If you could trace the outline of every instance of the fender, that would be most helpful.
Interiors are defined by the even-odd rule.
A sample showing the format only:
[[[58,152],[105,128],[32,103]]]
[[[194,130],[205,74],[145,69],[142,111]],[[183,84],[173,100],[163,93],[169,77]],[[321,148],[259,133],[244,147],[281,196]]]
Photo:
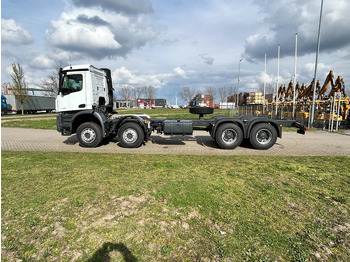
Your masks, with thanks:
[[[139,116],[135,115],[126,115],[122,117],[119,120],[118,125],[117,123],[118,128],[124,124],[124,123],[129,122],[133,122],[137,123],[143,128],[145,135],[145,140],[147,141],[150,135],[149,131],[148,133],[148,128],[146,123],[144,119]],[[148,118],[147,121],[150,121]]]
[[[248,126],[247,132],[245,138],[248,138],[252,128],[257,124],[262,123],[268,123],[272,125],[276,130],[277,131],[277,135],[280,139],[282,136],[282,129],[281,127],[275,120],[266,118],[264,117],[255,117],[247,120],[244,120],[244,122],[247,122]]]
[[[106,122],[106,118],[104,115],[97,112],[91,109],[86,109],[88,110],[80,111],[73,116],[71,123],[71,130],[70,128],[71,133],[75,133],[76,130],[80,124],[78,119],[82,117],[84,118],[95,119],[97,120],[97,122],[101,127],[102,133],[104,138],[105,137],[109,135],[106,132],[106,128],[104,123]],[[76,124],[74,123],[77,122]]]
[[[237,125],[242,129],[243,135],[245,138],[246,134],[246,130],[244,126],[243,121],[242,121],[238,119],[233,119],[229,117],[222,117],[215,122],[215,126],[213,132],[213,137],[215,137],[216,133],[217,130],[220,125],[226,123],[233,123]]]

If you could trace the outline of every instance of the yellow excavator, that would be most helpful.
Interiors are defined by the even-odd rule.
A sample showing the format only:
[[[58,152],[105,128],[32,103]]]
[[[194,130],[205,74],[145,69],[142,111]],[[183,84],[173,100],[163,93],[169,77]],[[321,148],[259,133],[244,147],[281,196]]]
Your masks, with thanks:
[[[328,96],[329,98],[335,96],[333,95],[337,92],[341,92],[344,97],[346,96],[345,91],[345,84],[344,79],[339,76],[338,76],[331,91]]]
[[[307,87],[306,87],[305,83],[303,83],[298,92],[298,94],[297,99],[300,100],[301,100],[302,96],[303,98],[303,93],[304,93]]]
[[[295,87],[295,92],[294,96],[297,100],[298,95],[300,91],[300,82],[298,81]]]
[[[331,84],[332,88],[334,87],[333,78],[334,78],[334,74],[332,70],[331,70],[327,76],[323,85],[321,89],[318,94],[319,98],[320,99],[322,100],[326,91],[327,91],[329,84]]]
[[[290,82],[287,89],[285,93],[285,98],[286,100],[290,100],[290,95],[292,94],[293,86],[293,80],[290,80]]]
[[[279,101],[283,101],[283,100],[285,96],[286,89],[286,85],[281,85],[278,91],[278,95]]]

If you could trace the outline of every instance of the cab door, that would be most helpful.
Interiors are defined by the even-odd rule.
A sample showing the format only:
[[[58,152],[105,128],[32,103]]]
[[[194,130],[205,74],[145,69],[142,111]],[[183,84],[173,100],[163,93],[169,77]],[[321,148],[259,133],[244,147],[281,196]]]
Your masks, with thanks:
[[[56,100],[56,109],[58,112],[67,111],[75,111],[80,110],[89,109],[87,105],[88,104],[86,100],[87,99],[86,90],[86,71],[81,71],[79,72],[67,72],[63,77],[60,88],[59,93]]]

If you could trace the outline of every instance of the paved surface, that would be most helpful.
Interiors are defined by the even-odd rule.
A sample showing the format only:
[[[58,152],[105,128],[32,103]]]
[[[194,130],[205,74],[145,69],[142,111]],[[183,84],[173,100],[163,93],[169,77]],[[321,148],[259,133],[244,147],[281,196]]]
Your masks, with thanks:
[[[1,128],[1,149],[15,151],[45,151],[68,152],[118,153],[145,154],[177,154],[200,155],[272,155],[276,156],[280,155],[285,156],[350,156],[350,135],[322,132],[307,132],[306,135],[301,135],[294,132],[283,132],[283,139],[278,139],[276,143],[272,148],[262,151],[253,149],[247,145],[242,145],[233,150],[224,150],[219,148],[216,143],[206,132],[200,131],[195,131],[193,136],[178,136],[172,137],[154,134],[149,141],[145,145],[135,149],[121,148],[116,140],[104,144],[96,148],[84,148],[79,146],[76,134],[69,137],[61,136],[56,130],[46,130],[15,128]]]

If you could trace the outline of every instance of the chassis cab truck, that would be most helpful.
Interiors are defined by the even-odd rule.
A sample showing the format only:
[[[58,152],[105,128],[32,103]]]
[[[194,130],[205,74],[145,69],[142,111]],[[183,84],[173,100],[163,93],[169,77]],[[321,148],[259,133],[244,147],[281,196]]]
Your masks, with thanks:
[[[61,68],[59,72],[59,93],[56,100],[57,120],[57,131],[66,137],[76,133],[80,145],[84,147],[96,147],[105,139],[112,139],[116,137],[122,147],[135,148],[148,141],[153,132],[168,135],[192,135],[194,130],[202,130],[208,132],[222,149],[233,149],[241,144],[244,139],[249,140],[253,147],[257,149],[268,149],[274,145],[278,137],[282,138],[282,126],[294,126],[299,128],[298,133],[304,134],[306,129],[294,120],[284,121],[258,117],[247,117],[233,118],[225,116],[214,116],[210,118],[204,118],[204,114],[212,114],[214,109],[204,107],[190,108],[190,112],[200,116],[196,119],[181,119],[151,118],[145,114],[133,114],[121,115],[113,110],[113,91],[111,75],[111,70],[104,68],[97,68],[90,65],[80,65]]]

